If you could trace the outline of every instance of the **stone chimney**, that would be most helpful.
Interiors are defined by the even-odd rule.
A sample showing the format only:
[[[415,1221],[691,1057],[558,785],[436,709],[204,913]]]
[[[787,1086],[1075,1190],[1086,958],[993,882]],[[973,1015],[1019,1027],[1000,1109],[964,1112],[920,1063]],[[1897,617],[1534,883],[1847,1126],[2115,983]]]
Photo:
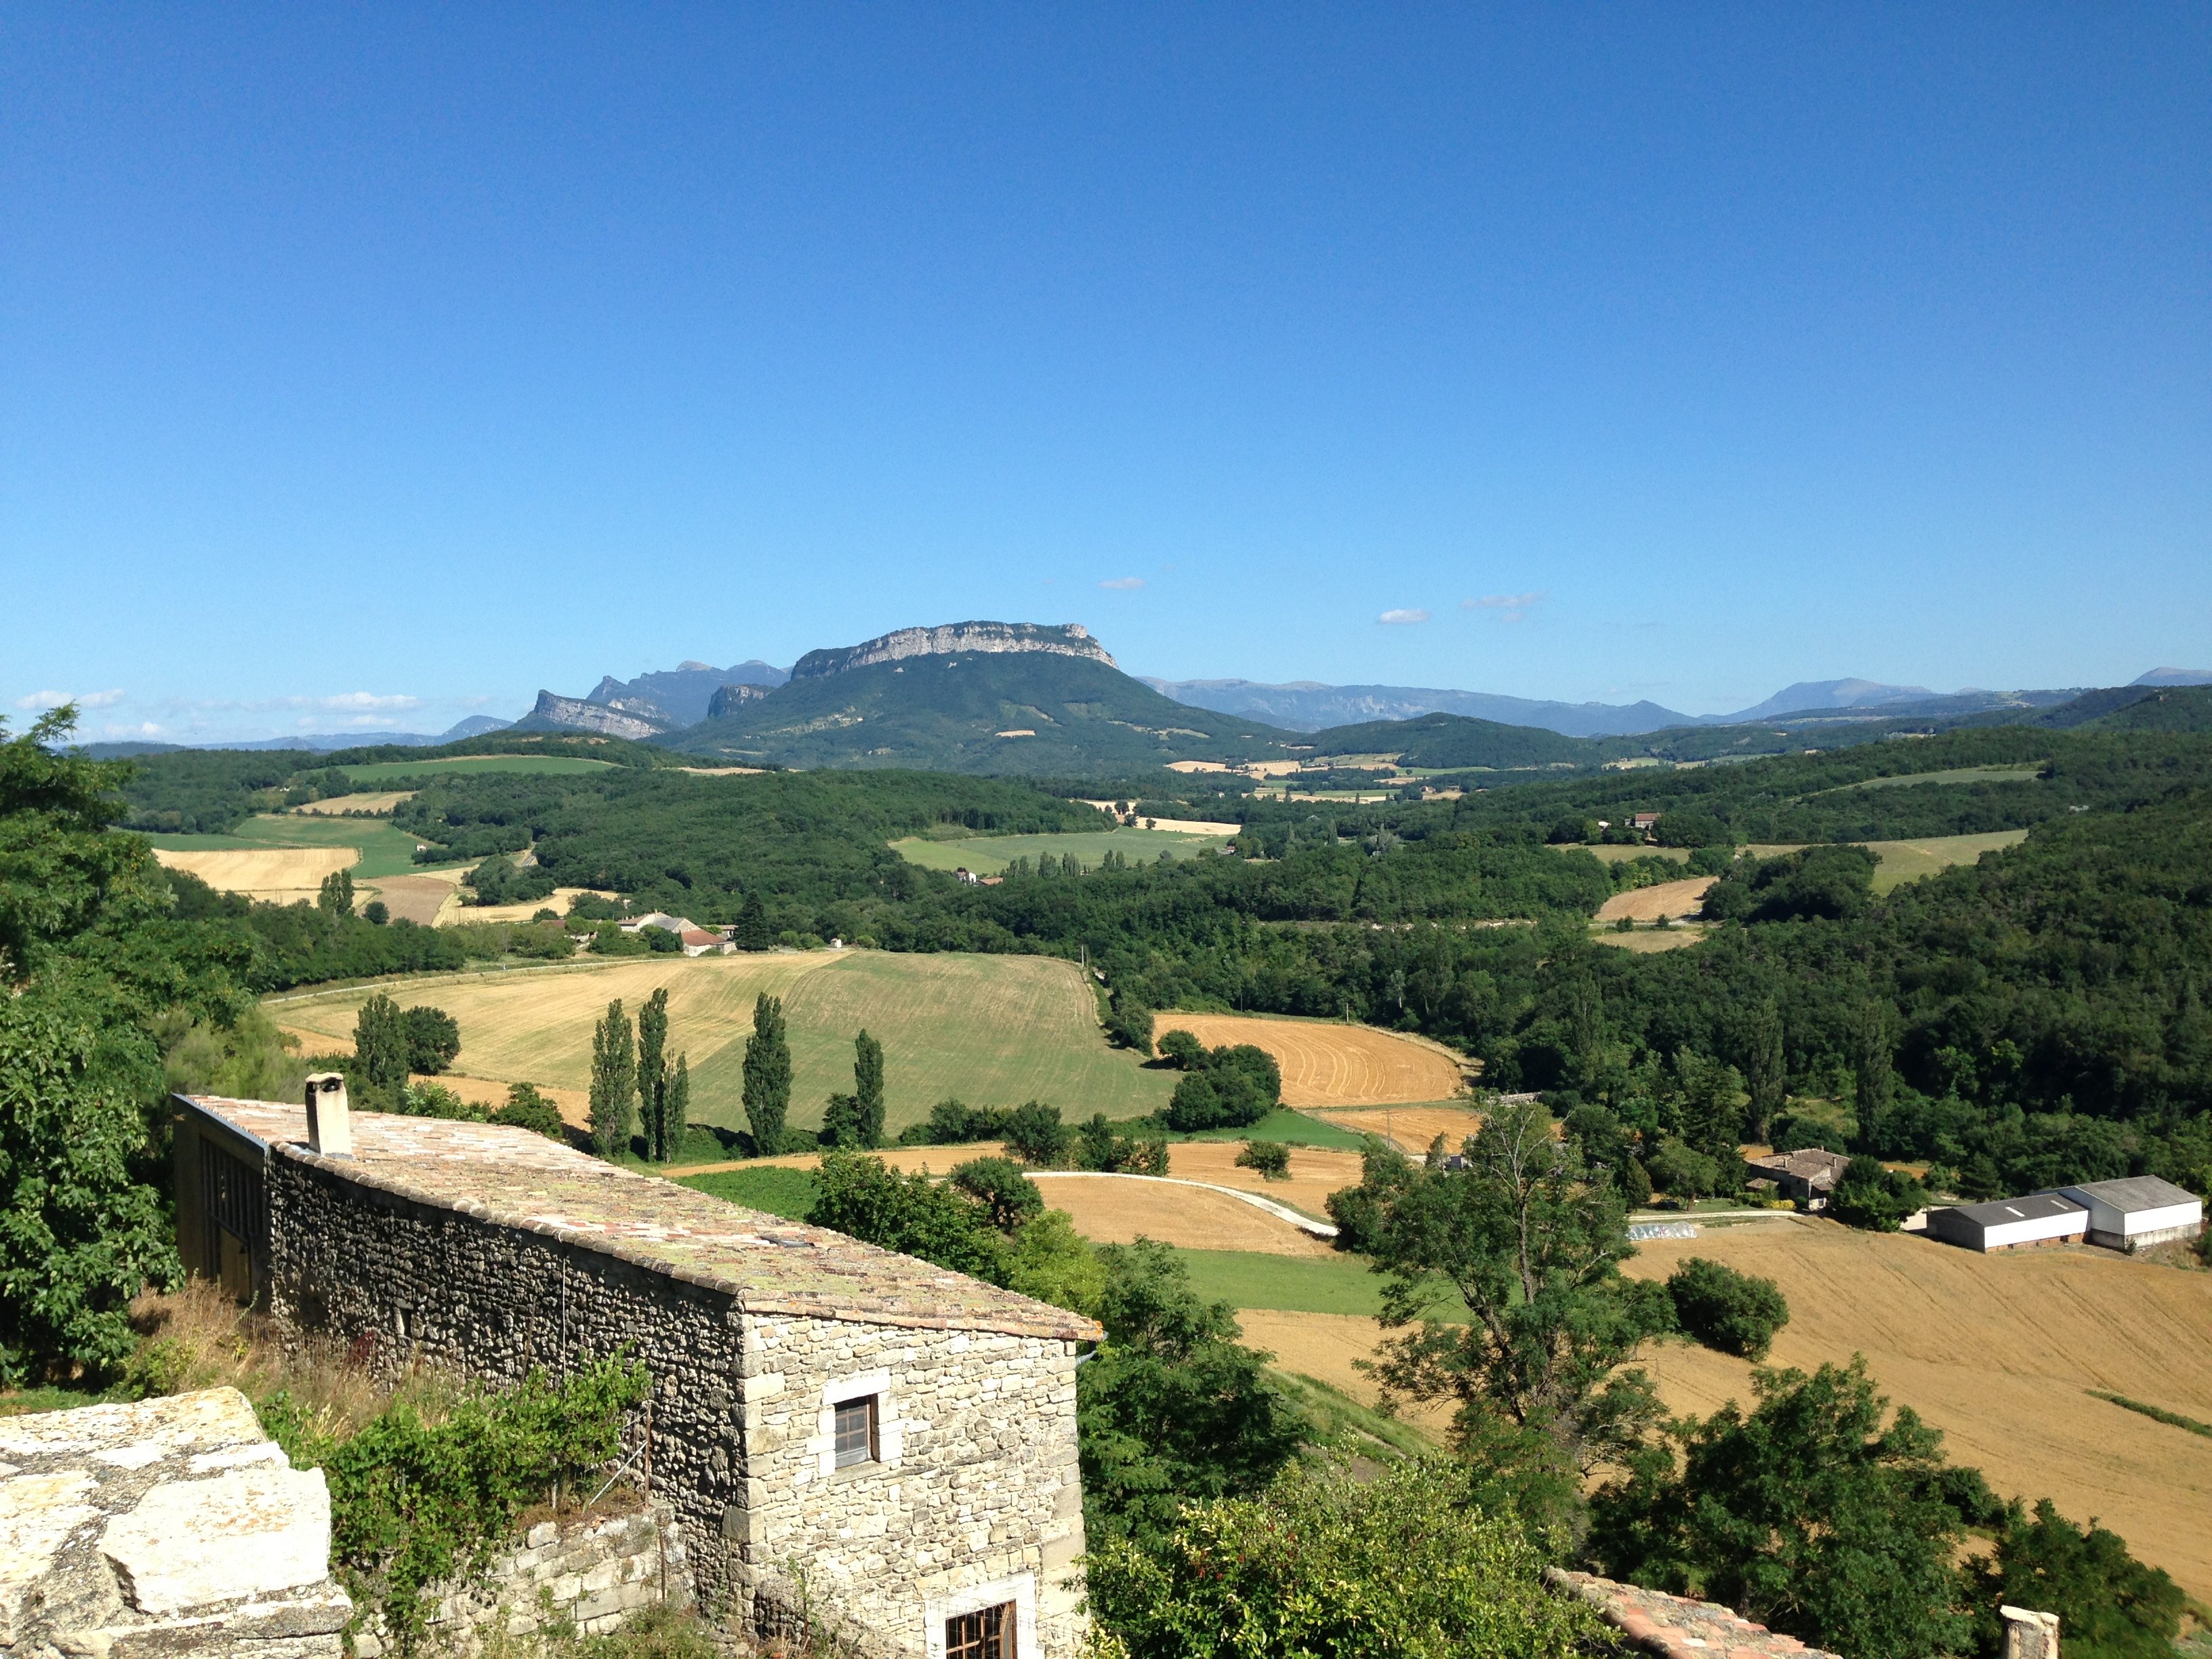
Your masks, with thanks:
[[[306,1104],[309,1149],[324,1156],[349,1158],[352,1155],[349,1103],[343,1076],[337,1072],[310,1074],[306,1080]],[[2021,1659],[2032,1659],[2024,1654]]]
[[[2059,1617],[2053,1613],[2002,1605],[1998,1610],[2004,1625],[2004,1659],[2059,1659]]]

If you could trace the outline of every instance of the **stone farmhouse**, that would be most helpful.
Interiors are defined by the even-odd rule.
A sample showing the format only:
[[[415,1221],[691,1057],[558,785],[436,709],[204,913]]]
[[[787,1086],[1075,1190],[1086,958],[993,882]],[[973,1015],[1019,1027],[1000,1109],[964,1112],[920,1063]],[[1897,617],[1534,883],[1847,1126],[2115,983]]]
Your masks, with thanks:
[[[1084,1641],[1078,1561],[1084,1549],[1073,1377],[1081,1346],[1102,1335],[1091,1321],[931,1265],[603,1163],[523,1129],[349,1112],[335,1077],[309,1079],[310,1107],[181,1095],[173,1100],[179,1246],[188,1266],[267,1309],[290,1340],[390,1374],[422,1362],[474,1378],[508,1381],[629,1349],[652,1372],[650,1406],[636,1428],[654,1497],[669,1504],[702,1604],[737,1627],[790,1637],[811,1617],[870,1653],[930,1659],[1061,1659]]]
[[[1751,1180],[1771,1182],[1779,1196],[1797,1201],[1810,1212],[1825,1208],[1832,1196],[1835,1186],[1850,1161],[1850,1157],[1820,1149],[1808,1149],[1793,1152],[1766,1155],[1745,1160]]]

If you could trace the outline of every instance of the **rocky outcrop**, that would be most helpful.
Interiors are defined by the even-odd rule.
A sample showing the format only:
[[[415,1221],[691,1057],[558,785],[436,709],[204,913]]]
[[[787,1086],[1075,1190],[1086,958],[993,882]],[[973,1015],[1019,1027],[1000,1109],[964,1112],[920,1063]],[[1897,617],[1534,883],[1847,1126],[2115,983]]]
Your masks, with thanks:
[[[532,711],[517,726],[525,729],[572,729],[633,739],[647,739],[665,734],[672,727],[665,718],[582,699],[568,698],[541,689]]]
[[[708,705],[708,719],[718,719],[734,712],[742,705],[765,698],[769,695],[769,688],[755,684],[732,684],[722,686],[715,691]]]
[[[0,1654],[9,1659],[337,1659],[354,1604],[330,1577],[331,1504],[321,1470],[293,1470],[283,1449],[267,1439],[245,1396],[225,1387],[129,1405],[108,1405],[0,1419]]]
[[[903,629],[853,647],[812,651],[801,658],[790,672],[793,680],[830,675],[873,665],[927,655],[1036,653],[1078,657],[1119,668],[1114,659],[1079,624],[1051,625],[988,622],[968,622],[939,626]]]

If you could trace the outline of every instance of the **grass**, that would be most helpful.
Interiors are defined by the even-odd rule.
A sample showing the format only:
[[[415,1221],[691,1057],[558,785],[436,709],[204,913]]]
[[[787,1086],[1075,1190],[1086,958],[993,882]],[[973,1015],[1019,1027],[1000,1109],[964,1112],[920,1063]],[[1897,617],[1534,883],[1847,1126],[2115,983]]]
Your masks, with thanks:
[[[2038,781],[2045,762],[2021,764],[1996,764],[1875,778],[1813,793],[1821,794],[1852,790],[1876,789],[1933,784],[2004,783]]]
[[[1085,868],[1095,868],[1109,851],[1120,852],[1133,863],[1151,863],[1164,854],[1181,860],[1226,843],[1225,836],[1124,828],[1116,830],[1001,836],[975,836],[945,841],[913,836],[889,843],[904,860],[922,867],[947,872],[963,866],[980,875],[1002,874],[1018,857],[1035,859],[1048,851],[1056,857],[1074,856]]]
[[[975,1105],[1015,1106],[1034,1097],[1059,1106],[1071,1122],[1100,1111],[1116,1120],[1148,1115],[1168,1102],[1176,1074],[1144,1066],[1134,1052],[1109,1048],[1097,1024],[1095,1001],[1073,964],[1043,957],[853,951],[618,959],[540,974],[421,975],[394,993],[404,1003],[440,1006],[459,1022],[464,1046],[453,1069],[469,1076],[577,1089],[588,1087],[592,1029],[612,999],[633,1009],[660,986],[670,989],[672,1047],[689,1054],[696,1124],[743,1128],[742,1062],[756,996],[763,992],[784,998],[793,1059],[793,1127],[817,1127],[828,1094],[852,1089],[853,1039],[864,1028],[885,1046],[887,1126],[892,1136],[950,1095]],[[384,987],[361,986],[285,1000],[277,1016],[284,1024],[336,1036],[350,1034],[359,1005]]]
[[[1322,1256],[1295,1256],[1249,1252],[1177,1249],[1175,1255],[1184,1263],[1194,1289],[1208,1300],[1224,1301],[1237,1308],[1369,1317],[1380,1316],[1384,1279],[1370,1272],[1367,1257],[1348,1253]],[[1453,1295],[1440,1316],[1449,1319],[1464,1318],[1464,1305]]]
[[[1364,1141],[1359,1133],[1287,1109],[1278,1108],[1255,1123],[1242,1128],[1205,1131],[1167,1137],[1173,1141],[1242,1142],[1247,1140],[1264,1140],[1332,1150],[1359,1151]]]
[[[780,1167],[763,1167],[684,1177],[680,1183],[725,1201],[795,1220],[804,1220],[815,1200],[816,1184],[812,1171]]]
[[[1975,862],[1986,852],[2018,844],[2027,837],[2027,830],[2014,830],[1910,841],[1872,841],[1857,843],[1877,854],[1880,862],[1873,878],[1873,890],[1879,896],[1903,884],[1928,877],[1952,866]]]
[[[451,757],[430,761],[400,761],[348,766],[343,769],[348,777],[358,784],[375,783],[386,787],[399,781],[421,781],[443,775],[502,773],[543,775],[572,775],[612,769],[612,763],[574,757],[543,756],[483,756]]]
[[[1436,1455],[1436,1443],[1413,1428],[1366,1407],[1333,1385],[1305,1374],[1269,1368],[1272,1378],[1308,1417],[1316,1443],[1333,1449],[1391,1459],[1401,1456],[1425,1458]]]
[[[155,835],[148,837],[155,848],[173,851],[238,850],[287,848],[355,847],[362,855],[349,869],[356,879],[368,879],[419,872],[428,867],[416,864],[413,853],[419,839],[384,822],[368,819],[323,818],[289,814],[257,816],[247,819],[233,832],[222,835]]]
[[[2091,1389],[2086,1391],[2094,1397],[2162,1423],[2207,1438],[2212,1438],[2212,1425],[2205,1422],[2120,1395]]]

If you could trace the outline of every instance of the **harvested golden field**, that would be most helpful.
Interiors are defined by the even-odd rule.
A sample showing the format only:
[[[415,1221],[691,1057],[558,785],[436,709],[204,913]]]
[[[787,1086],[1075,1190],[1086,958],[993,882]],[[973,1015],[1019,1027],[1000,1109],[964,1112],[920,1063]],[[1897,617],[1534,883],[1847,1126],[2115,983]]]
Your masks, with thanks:
[[[568,887],[556,889],[550,896],[537,901],[492,906],[456,906],[440,918],[442,926],[470,923],[520,922],[531,921],[539,910],[550,908],[561,916],[566,917],[577,897],[592,890]]]
[[[895,1146],[881,1148],[870,1154],[903,1173],[928,1173],[942,1176],[955,1165],[975,1159],[1006,1156],[1001,1142],[992,1141],[956,1146]],[[685,1176],[729,1170],[785,1168],[811,1170],[818,1168],[823,1155],[817,1152],[696,1166],[684,1166],[680,1173]]]
[[[1296,1108],[1445,1101],[1463,1087],[1462,1066],[1449,1051],[1370,1027],[1331,1022],[1166,1012],[1156,1017],[1155,1037],[1177,1029],[1189,1031],[1206,1047],[1250,1043],[1273,1056],[1283,1073],[1283,1104]]]
[[[185,851],[156,849],[154,855],[164,866],[189,872],[216,889],[285,904],[303,898],[313,901],[325,877],[350,868],[359,859],[359,849],[349,847],[234,848]]]
[[[315,817],[342,816],[349,811],[387,813],[400,802],[411,799],[414,790],[358,793],[309,803],[291,810],[299,814]]]
[[[349,1034],[359,1003],[384,988],[403,1003],[441,1006],[459,1022],[464,1046],[454,1068],[470,1075],[575,1089],[587,1087],[592,1030],[610,1000],[619,997],[631,1012],[659,986],[669,988],[672,1045],[689,1054],[695,1121],[743,1128],[742,1059],[757,993],[784,997],[793,1060],[793,1127],[814,1127],[830,1093],[851,1089],[854,1036],[865,1028],[885,1047],[887,1127],[893,1134],[950,1094],[976,1105],[1015,1106],[1035,1097],[1060,1106],[1071,1121],[1100,1110],[1115,1119],[1139,1115],[1166,1103],[1174,1073],[1143,1068],[1136,1054],[1107,1046],[1094,1005],[1074,964],[1042,957],[820,951],[592,960],[553,969],[430,975],[389,987],[370,986],[270,1000],[272,1018],[311,1030]]]
[[[1238,1142],[1191,1141],[1173,1143],[1170,1147],[1170,1176],[1254,1192],[1322,1220],[1328,1220],[1326,1200],[1330,1193],[1360,1182],[1361,1162],[1358,1153],[1296,1146],[1288,1147],[1290,1179],[1267,1182],[1256,1170],[1237,1166],[1235,1160],[1243,1147]],[[1237,1249],[1236,1245],[1220,1244],[1205,1248]]]
[[[356,888],[356,913],[368,896],[381,897],[391,916],[428,926],[453,919],[458,909],[459,873],[443,875],[410,875],[383,877]]]
[[[1472,1106],[1437,1103],[1401,1107],[1316,1111],[1313,1115],[1357,1133],[1381,1135],[1409,1153],[1424,1153],[1438,1135],[1444,1136],[1447,1151],[1457,1152],[1464,1139],[1478,1131],[1485,1115]],[[1357,1158],[1353,1157],[1353,1182],[1358,1181]]]
[[[1233,1197],[1200,1188],[1115,1175],[1046,1174],[1037,1182],[1048,1206],[1069,1212],[1079,1231],[1097,1243],[1128,1243],[1141,1237],[1185,1248],[1325,1257],[1334,1255],[1330,1244]]]
[[[2077,1522],[2098,1516],[2198,1598],[2212,1598],[2212,1441],[2089,1397],[2088,1389],[2113,1392],[2203,1419],[2212,1419],[2212,1273],[2155,1265],[2084,1247],[1986,1257],[1911,1236],[1855,1233],[1833,1224],[1808,1221],[1714,1230],[1697,1240],[1650,1240],[1626,1268],[1637,1276],[1662,1277],[1685,1256],[1703,1255],[1777,1280],[1789,1300],[1791,1320],[1776,1340],[1771,1363],[1807,1369],[1863,1352],[1882,1390],[1944,1431],[1952,1459],[1981,1468],[2002,1495],[2049,1496]],[[1706,1412],[1727,1397],[1749,1401],[1749,1364],[1701,1349],[1672,1344],[1655,1351],[1650,1365],[1671,1408]]]
[[[1374,1378],[1358,1369],[1358,1363],[1372,1358],[1381,1333],[1376,1321],[1364,1316],[1243,1308],[1237,1313],[1243,1346],[1272,1353],[1275,1367],[1327,1383],[1371,1407],[1381,1393]],[[1400,1420],[1442,1443],[1449,1430],[1453,1411],[1450,1406],[1405,1404],[1400,1407]]]
[[[1702,907],[1705,893],[1718,878],[1703,877],[1680,881],[1662,883],[1618,894],[1607,900],[1596,913],[1595,920],[1601,923],[1616,921],[1625,917],[1638,922],[1654,922],[1662,916],[1680,917],[1696,914]]]
[[[1668,928],[1641,928],[1631,933],[1620,933],[1608,928],[1593,932],[1592,942],[1638,953],[1655,953],[1687,947],[1701,942],[1707,935],[1706,927],[1695,923],[1679,923]]]

